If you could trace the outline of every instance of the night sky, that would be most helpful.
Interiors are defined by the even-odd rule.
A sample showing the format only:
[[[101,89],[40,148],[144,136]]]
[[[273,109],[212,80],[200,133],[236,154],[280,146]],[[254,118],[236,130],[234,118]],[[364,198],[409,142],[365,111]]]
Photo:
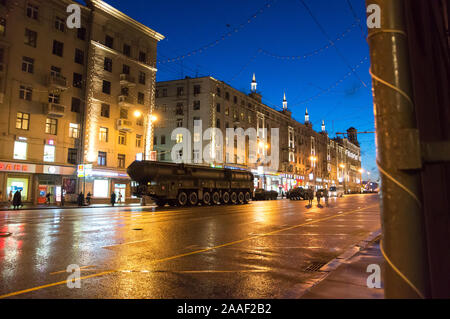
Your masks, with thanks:
[[[337,132],[344,132],[352,125],[360,131],[375,131],[370,76],[368,71],[370,66],[368,45],[364,37],[367,32],[365,24],[365,11],[364,0],[303,0],[321,26],[320,28],[300,0],[229,0],[225,1],[211,0],[106,0],[113,6],[167,37],[158,44],[158,81],[209,75],[245,92],[249,92],[252,73],[256,74],[258,89],[263,94],[263,102],[274,108],[281,109],[282,95],[286,92],[289,108],[297,120],[303,122],[306,106],[315,130],[319,130],[323,118],[330,136],[334,137]],[[360,134],[359,139],[361,144],[364,169],[371,171],[371,180],[378,178],[375,161],[375,134]],[[331,46],[327,36],[335,43],[335,47]],[[212,43],[216,45],[205,48]],[[360,19],[359,25],[355,17]]]

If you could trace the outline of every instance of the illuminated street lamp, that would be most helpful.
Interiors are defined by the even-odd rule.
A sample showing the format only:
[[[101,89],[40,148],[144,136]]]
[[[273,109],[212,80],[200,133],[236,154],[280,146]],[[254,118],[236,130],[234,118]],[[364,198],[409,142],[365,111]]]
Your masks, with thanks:
[[[141,111],[137,110],[135,110],[133,114],[135,115],[133,116],[137,118],[141,117],[142,114]]]

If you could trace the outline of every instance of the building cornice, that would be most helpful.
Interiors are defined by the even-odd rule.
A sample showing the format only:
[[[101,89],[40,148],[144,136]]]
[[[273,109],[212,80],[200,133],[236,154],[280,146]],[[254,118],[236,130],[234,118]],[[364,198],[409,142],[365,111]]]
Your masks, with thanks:
[[[140,66],[148,69],[154,72],[157,72],[157,69],[155,67],[148,65],[136,60],[132,59],[131,59],[120,52],[119,52],[104,45],[96,41],[92,40],[91,39],[91,44],[94,46],[99,48],[110,53],[122,57],[120,58],[128,59],[132,61],[136,64],[140,65]]]
[[[99,0],[86,0],[86,2],[91,8],[98,9],[110,15],[115,18],[128,24],[138,30],[159,41],[164,39],[165,37],[161,34],[142,24],[131,18],[115,8],[103,1]]]

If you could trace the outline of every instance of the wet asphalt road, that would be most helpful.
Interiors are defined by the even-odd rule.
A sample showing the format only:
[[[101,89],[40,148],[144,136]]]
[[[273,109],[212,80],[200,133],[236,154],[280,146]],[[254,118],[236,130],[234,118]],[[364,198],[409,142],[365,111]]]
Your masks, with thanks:
[[[326,263],[380,228],[378,195],[351,195],[343,198],[330,200],[330,207],[318,208],[315,201],[313,208],[305,208],[307,202],[283,200],[253,202],[247,205],[186,208],[115,208],[73,209],[38,211],[0,212],[0,231],[13,233],[8,237],[0,237],[0,298],[298,298],[306,288],[323,276],[323,273],[305,270],[312,263]],[[81,266],[81,288],[69,289],[66,284],[68,264]]]

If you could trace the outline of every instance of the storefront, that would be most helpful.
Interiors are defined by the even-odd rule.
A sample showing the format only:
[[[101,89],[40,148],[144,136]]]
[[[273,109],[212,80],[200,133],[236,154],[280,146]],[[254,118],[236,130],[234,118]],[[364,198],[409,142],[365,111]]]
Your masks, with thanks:
[[[12,196],[16,191],[21,192],[22,197],[22,201],[35,204],[42,204],[46,202],[47,198],[47,194],[50,194],[50,203],[60,203],[63,195],[63,182],[65,178],[74,178],[75,167],[65,166],[40,165],[24,163],[8,162],[0,162],[0,178],[1,196],[0,201],[7,201],[11,193]]]

